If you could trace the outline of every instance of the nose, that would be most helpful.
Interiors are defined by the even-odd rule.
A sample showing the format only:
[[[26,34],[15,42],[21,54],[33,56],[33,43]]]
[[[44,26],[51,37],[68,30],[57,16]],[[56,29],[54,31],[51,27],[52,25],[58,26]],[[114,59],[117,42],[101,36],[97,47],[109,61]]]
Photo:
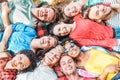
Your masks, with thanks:
[[[21,65],[23,63],[19,61],[18,60],[16,64],[19,65]]]
[[[72,7],[70,11],[71,12],[75,12],[75,7]]]
[[[50,43],[50,39],[48,37],[45,42],[48,43]]]
[[[64,27],[61,31],[61,33],[66,33],[66,29]]]
[[[71,66],[70,65],[68,62],[66,65],[67,68]]]
[[[16,63],[16,67],[19,69],[23,68],[21,66],[22,62],[18,61]]]
[[[55,55],[53,53],[51,56],[52,61],[53,60],[54,60]]]
[[[48,14],[45,12],[44,11],[42,15],[45,16]]]

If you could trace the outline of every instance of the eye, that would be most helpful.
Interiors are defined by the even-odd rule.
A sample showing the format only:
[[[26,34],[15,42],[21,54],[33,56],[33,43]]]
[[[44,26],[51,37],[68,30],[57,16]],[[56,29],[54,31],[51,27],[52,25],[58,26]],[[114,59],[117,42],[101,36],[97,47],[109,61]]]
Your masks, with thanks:
[[[65,62],[62,62],[61,65],[64,66],[65,64]]]
[[[71,48],[75,46],[75,44],[74,43],[70,43],[70,46]]]
[[[99,11],[96,11],[96,15],[99,15]]]
[[[60,31],[60,28],[57,30]]]
[[[22,60],[22,57],[20,55],[19,60]]]
[[[55,55],[55,58],[58,59],[60,57],[57,55]]]
[[[23,65],[22,65],[24,69],[25,67],[24,63]]]
[[[69,52],[69,48],[67,48],[67,50],[66,48],[64,52],[67,53]]]
[[[22,69],[26,67],[25,66],[22,62],[20,65],[20,66]]]
[[[68,63],[72,63],[72,60],[69,60]]]

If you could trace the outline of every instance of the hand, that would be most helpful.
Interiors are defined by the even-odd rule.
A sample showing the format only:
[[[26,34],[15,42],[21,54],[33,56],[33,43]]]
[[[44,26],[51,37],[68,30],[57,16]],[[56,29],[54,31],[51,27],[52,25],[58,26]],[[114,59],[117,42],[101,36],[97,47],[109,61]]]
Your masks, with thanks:
[[[117,1],[120,5],[120,0],[118,0]]]
[[[1,6],[2,12],[3,13],[9,14],[11,11],[13,9],[8,7],[8,2],[3,2]]]
[[[111,66],[106,67],[102,73],[97,79],[98,80],[106,80],[106,78],[109,72],[110,73],[114,73],[118,72],[119,69],[120,71],[120,66],[118,65],[109,65]]]
[[[120,13],[120,3],[116,4],[111,4],[111,7],[116,10],[116,11]]]
[[[108,66],[105,70],[105,72],[110,73],[115,73],[119,71],[120,69],[120,65],[112,65]]]
[[[120,59],[120,54],[116,52],[111,52],[111,54],[119,59]]]

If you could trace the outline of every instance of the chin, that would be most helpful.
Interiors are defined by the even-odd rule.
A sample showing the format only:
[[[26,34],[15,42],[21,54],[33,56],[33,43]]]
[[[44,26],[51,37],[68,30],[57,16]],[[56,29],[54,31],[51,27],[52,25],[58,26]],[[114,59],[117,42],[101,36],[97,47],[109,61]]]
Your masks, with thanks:
[[[68,74],[69,75],[73,74],[74,72],[73,71],[69,71]]]

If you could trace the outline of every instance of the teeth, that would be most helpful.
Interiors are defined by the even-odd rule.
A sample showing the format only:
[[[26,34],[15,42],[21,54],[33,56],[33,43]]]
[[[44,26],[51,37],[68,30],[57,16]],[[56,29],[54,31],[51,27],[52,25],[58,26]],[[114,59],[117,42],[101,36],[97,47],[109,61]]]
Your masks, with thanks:
[[[75,54],[76,54],[76,53],[75,49],[72,53]]]
[[[71,67],[66,68],[69,70],[70,70],[73,68]]]

